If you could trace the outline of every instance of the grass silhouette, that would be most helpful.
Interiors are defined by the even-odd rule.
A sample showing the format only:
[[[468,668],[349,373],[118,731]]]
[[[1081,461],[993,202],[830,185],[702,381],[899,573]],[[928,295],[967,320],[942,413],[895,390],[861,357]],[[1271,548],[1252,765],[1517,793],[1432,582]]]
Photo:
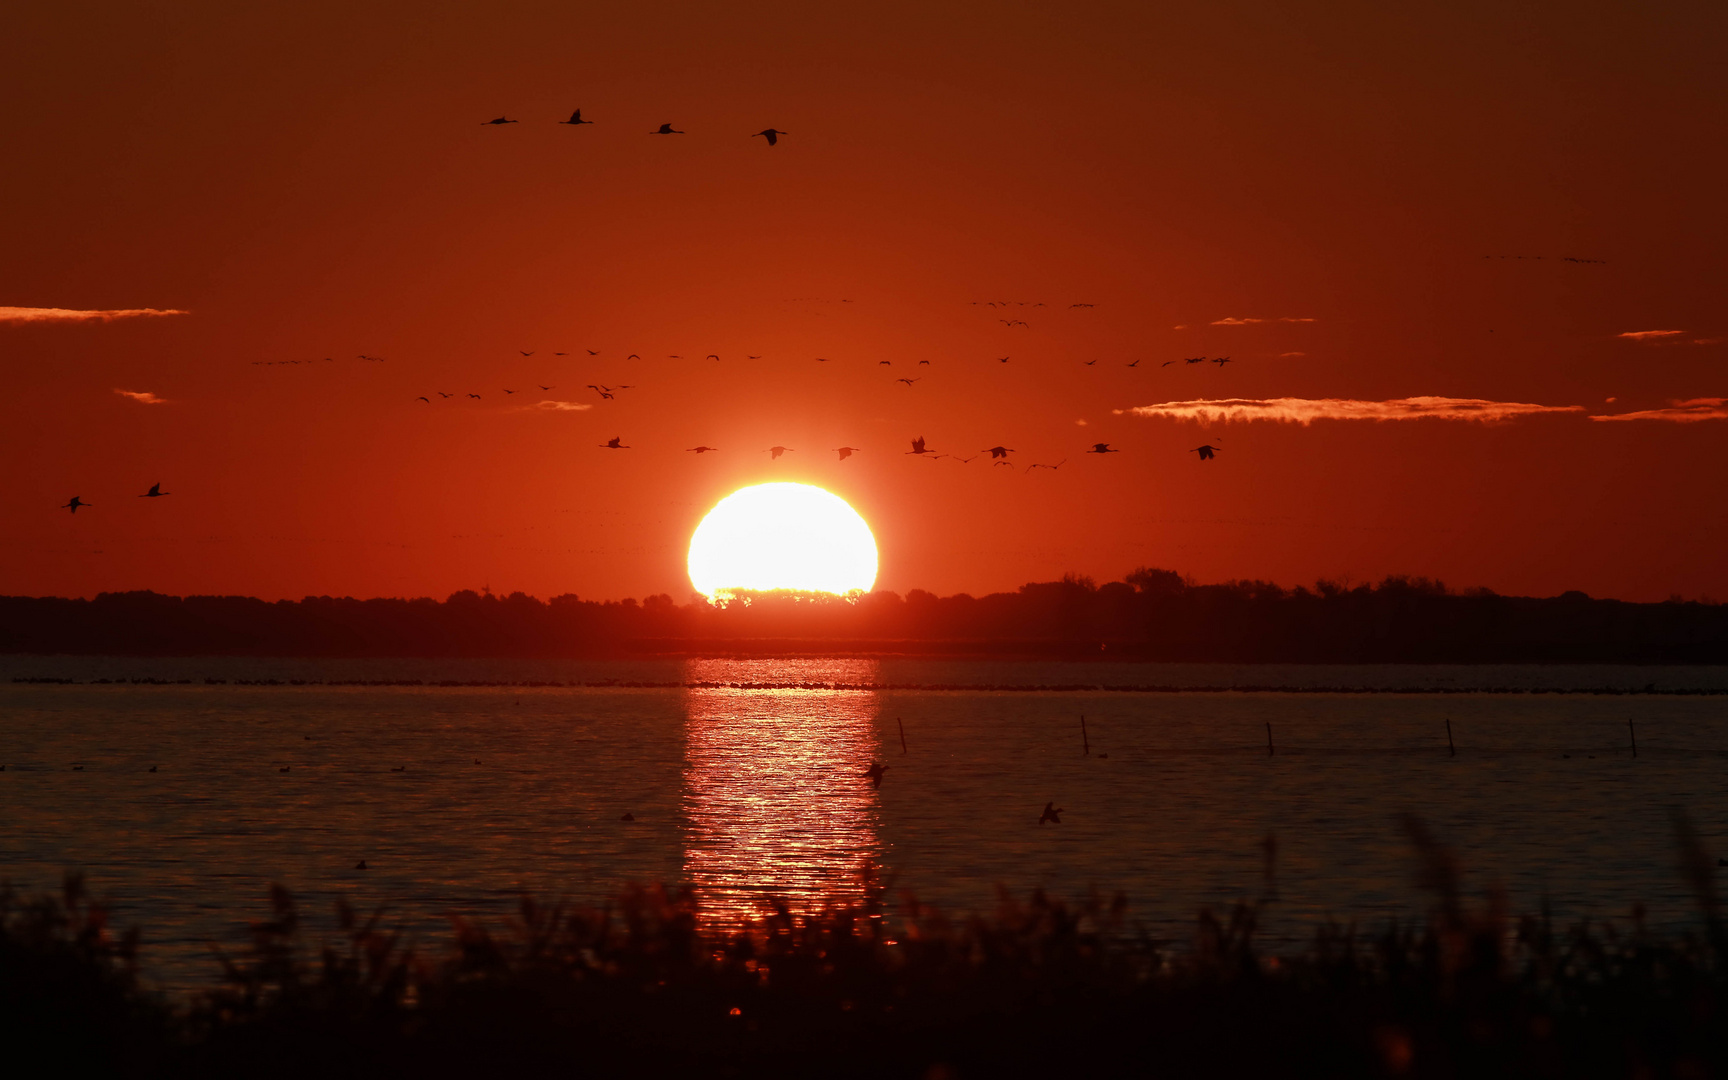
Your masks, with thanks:
[[[1711,865],[1687,821],[1674,817],[1680,868],[1700,906],[1701,932],[1657,939],[1635,914],[1629,929],[1587,923],[1559,931],[1546,914],[1513,919],[1498,896],[1467,902],[1456,857],[1413,817],[1404,821],[1433,910],[1427,919],[1366,934],[1344,925],[1321,926],[1305,950],[1275,957],[1254,942],[1264,900],[1199,914],[1192,942],[1178,949],[1135,932],[1121,898],[1066,904],[1039,893],[960,920],[873,888],[864,902],[800,917],[782,906],[732,933],[703,933],[691,893],[636,888],[598,911],[523,898],[517,915],[495,927],[458,919],[447,945],[414,949],[377,914],[364,918],[342,907],[335,941],[308,945],[292,895],[278,886],[247,947],[222,957],[215,985],[175,1004],[145,989],[137,974],[136,935],[116,938],[74,877],[63,896],[23,903],[9,893],[0,901],[0,1047],[20,1060],[59,1061],[73,1075],[212,1077],[396,1076],[1069,1077],[1161,1076],[1674,1077],[1724,1075],[1728,1061],[1728,948]]]

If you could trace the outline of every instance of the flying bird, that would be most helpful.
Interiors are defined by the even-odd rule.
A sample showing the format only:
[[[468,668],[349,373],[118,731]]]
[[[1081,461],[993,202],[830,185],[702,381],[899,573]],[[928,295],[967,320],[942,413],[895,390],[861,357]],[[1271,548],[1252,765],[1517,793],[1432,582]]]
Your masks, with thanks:
[[[699,455],[706,452],[715,451],[719,449],[703,445],[693,448],[688,448],[687,452],[693,452]]]
[[[751,137],[765,137],[769,146],[772,147],[776,145],[778,136],[788,134],[787,132],[770,128],[757,133]]]
[[[879,366],[891,366],[891,361],[887,360],[879,360]]]
[[[921,377],[917,378],[901,378],[894,380],[897,382],[903,383],[909,387],[917,381],[921,381]]]
[[[710,359],[716,361],[720,361],[720,357],[716,354],[707,354],[706,359]]]
[[[1138,359],[1125,365],[1128,367],[1133,368],[1137,367],[1142,360]]]
[[[844,460],[853,453],[859,452],[861,448],[847,447],[835,448],[838,455],[838,460]]]
[[[1025,471],[1029,473],[1032,469],[1041,468],[1049,469],[1053,471],[1057,470],[1065,463],[1066,458],[1054,465],[1040,464],[1036,463],[1030,464]]]
[[[549,386],[537,384],[542,391],[550,391],[556,388],[553,386]]]
[[[1014,449],[999,445],[987,449],[993,460],[1001,458],[1005,458],[1007,454],[1016,452]]]
[[[454,396],[453,394],[444,392],[437,392],[439,397],[442,399],[447,399]]]
[[[532,351],[526,351],[518,350],[523,357],[531,357],[535,353]]]
[[[917,362],[921,365],[930,365],[931,361],[925,359]]]
[[[638,360],[642,358],[637,354],[632,353],[625,358],[628,360]],[[597,352],[590,350],[590,355],[598,355]]]
[[[793,449],[782,446],[775,446],[763,451],[771,454],[771,460],[777,460],[783,453]]]
[[[921,455],[932,452],[926,448],[926,438],[921,436],[910,441],[913,449],[905,453],[913,455]]]
[[[664,123],[655,131],[649,133],[652,134],[682,134],[684,132],[673,129],[671,123]]]
[[[1001,363],[1006,363],[1010,361],[1011,357],[1006,356],[997,359]]]
[[[1087,453],[1103,454],[1112,453],[1117,453],[1122,451],[1111,448],[1108,443],[1096,443]]]
[[[874,788],[880,789],[883,776],[890,767],[872,760],[869,768],[862,775],[871,782]]]
[[[520,121],[510,120],[502,116],[489,121],[481,122],[481,126],[496,125],[501,125],[511,123],[517,123]]]
[[[572,125],[591,124],[595,122],[583,120],[581,116],[581,109],[576,109],[568,120],[560,121],[561,124]]]
[[[605,400],[610,400],[614,399],[614,394],[603,388],[593,384],[589,384],[587,388],[595,389],[597,393]]]
[[[820,358],[815,358],[816,362],[828,362],[830,358],[822,358],[818,357]]]
[[[1164,362],[1159,366],[1164,367],[1170,366],[1180,361],[1173,360]]]
[[[585,350],[589,356],[595,356],[600,354],[600,350]],[[631,358],[640,358],[634,356],[634,353]]]
[[[503,389],[502,393],[503,392],[508,395],[512,395],[516,392],[511,389]]]
[[[1086,366],[1094,366],[1098,362],[1097,359],[1086,361],[1082,363]]]
[[[1222,449],[1208,444],[1194,449],[1190,451],[1198,454],[1201,461],[1211,460],[1215,455],[1215,453]]]
[[[1189,358],[1184,358],[1184,363],[1189,364],[1204,363],[1207,358],[1203,356],[1199,357]]]
[[[481,395],[474,393],[470,393],[467,395],[470,399],[481,400]]]
[[[415,399],[423,402],[430,403],[429,397],[424,396],[419,396]]]
[[[621,444],[621,437],[615,435],[605,444],[601,444],[601,448],[624,449],[632,448],[633,447]]]
[[[1059,808],[1055,807],[1053,802],[1047,802],[1039,820],[1039,824],[1041,825],[1047,822],[1057,824],[1061,823],[1059,815],[1064,812],[1064,808]]]
[[[80,497],[75,496],[71,498],[68,504],[64,504],[61,508],[68,508],[75,515],[76,511],[82,506],[87,506],[92,505],[82,501]]]
[[[1232,357],[1226,356],[1224,357],[1214,358],[1212,362],[1221,366],[1230,362]]]

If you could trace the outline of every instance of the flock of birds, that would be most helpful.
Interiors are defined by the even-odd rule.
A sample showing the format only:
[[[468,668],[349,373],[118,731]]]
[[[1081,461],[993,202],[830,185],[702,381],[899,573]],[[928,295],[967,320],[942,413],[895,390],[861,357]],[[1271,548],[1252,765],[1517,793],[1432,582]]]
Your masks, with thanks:
[[[754,134],[750,137],[764,137],[770,147],[777,145],[778,138],[790,133],[770,127]],[[563,125],[574,126],[595,124],[592,120],[582,119],[582,110],[578,107],[569,118],[557,122]],[[669,123],[664,123],[648,134],[655,135],[681,135],[687,133],[675,128]],[[499,126],[521,122],[504,116],[500,116],[491,120],[481,122],[481,126]]]
[[[1018,450],[1001,445],[981,449],[967,457],[952,453],[938,453],[929,447],[925,437],[920,436],[910,440],[911,449],[903,452],[905,456],[926,457],[930,460],[952,459],[966,465],[987,452],[993,466],[1018,467],[1007,457]],[[1124,452],[1106,442],[1097,442],[1083,453],[1098,455]],[[1188,451],[1199,454],[1200,461],[1210,460],[1223,448],[1207,444]],[[770,454],[770,460],[777,460],[787,453],[795,453],[797,449],[776,444],[759,452]],[[622,436],[614,436],[604,443],[598,444],[601,449],[628,450],[635,447],[622,443]],[[844,461],[853,454],[863,452],[861,447],[843,446],[826,451],[838,454],[837,460]],[[1032,463],[1027,465],[1024,471],[1029,472],[1034,469],[1058,470],[1066,463],[1065,459],[1054,464]],[[719,452],[720,448],[703,444],[683,451],[698,454]]]

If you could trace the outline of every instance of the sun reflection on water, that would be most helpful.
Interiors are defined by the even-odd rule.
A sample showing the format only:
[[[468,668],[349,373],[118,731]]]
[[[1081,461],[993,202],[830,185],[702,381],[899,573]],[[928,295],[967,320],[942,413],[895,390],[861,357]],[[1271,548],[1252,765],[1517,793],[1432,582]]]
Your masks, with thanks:
[[[686,690],[686,749],[683,794],[688,831],[685,849],[685,875],[700,899],[703,919],[711,925],[734,925],[759,913],[770,899],[783,898],[794,912],[814,912],[832,902],[856,900],[881,857],[876,792],[862,774],[872,759],[882,756],[875,728],[879,699],[874,691],[693,689]],[[802,660],[758,661],[692,660],[686,663],[687,683],[791,682],[872,683],[878,679],[874,660]]]

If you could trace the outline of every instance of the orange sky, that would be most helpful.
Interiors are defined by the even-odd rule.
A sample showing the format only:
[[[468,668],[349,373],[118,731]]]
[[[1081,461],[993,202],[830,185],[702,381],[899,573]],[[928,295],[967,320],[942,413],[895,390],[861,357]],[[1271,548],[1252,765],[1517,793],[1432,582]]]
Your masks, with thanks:
[[[436,595],[467,587],[600,597],[688,592],[686,539],[707,507],[739,485],[777,478],[819,483],[853,502],[878,533],[882,588],[984,593],[1073,571],[1111,579],[1145,563],[1211,580],[1424,575],[1513,593],[1728,597],[1723,545],[1728,408],[1669,403],[1728,396],[1728,9],[1718,3],[1389,6],[1382,4],[990,5],[42,4],[11,14],[0,47],[0,308],[188,311],[80,322],[18,314],[0,328],[0,450],[9,466],[0,527],[0,593],[81,595],[136,587],[174,593]],[[1130,409],[1216,398],[1378,402],[1428,396],[1583,408],[1502,421],[1325,419],[1198,424]],[[940,452],[1014,446],[1018,470],[903,455],[918,434]],[[1194,355],[1231,355],[1231,365],[1159,365]],[[750,133],[772,126],[790,133],[772,150]],[[634,384],[606,403],[584,384]],[[1185,451],[1207,441],[1225,450],[1206,464]],[[1654,411],[1650,418],[1600,423],[1588,415]],[[593,126],[556,126],[577,105]],[[171,498],[135,498],[157,480]],[[1083,456],[1100,439],[1123,453]],[[649,137],[666,120],[688,134]]]

